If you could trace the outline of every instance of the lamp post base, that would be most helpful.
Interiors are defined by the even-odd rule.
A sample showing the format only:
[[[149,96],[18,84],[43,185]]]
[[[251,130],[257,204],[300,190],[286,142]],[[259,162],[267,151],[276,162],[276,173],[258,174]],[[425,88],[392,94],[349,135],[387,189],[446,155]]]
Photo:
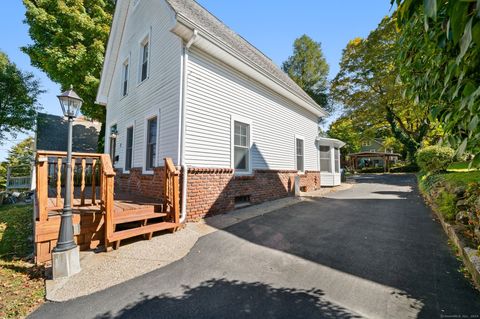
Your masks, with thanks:
[[[57,252],[52,252],[52,271],[54,280],[60,278],[65,277],[69,277],[81,271],[80,262],[79,247],[77,246],[69,250]]]

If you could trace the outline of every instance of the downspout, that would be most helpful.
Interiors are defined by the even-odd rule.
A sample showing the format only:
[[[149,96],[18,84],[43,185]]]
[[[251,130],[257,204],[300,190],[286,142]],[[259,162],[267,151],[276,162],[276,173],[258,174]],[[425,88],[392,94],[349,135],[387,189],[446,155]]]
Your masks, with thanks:
[[[186,117],[186,96],[188,80],[188,66],[189,50],[198,37],[198,32],[195,28],[191,37],[187,43],[184,47],[183,52],[182,82],[181,101],[181,132],[180,155],[180,165],[182,168],[183,173],[182,178],[182,187],[181,206],[181,210],[180,223],[184,223],[186,219],[187,213],[187,182],[188,168],[185,162],[185,141],[186,127],[185,123]]]

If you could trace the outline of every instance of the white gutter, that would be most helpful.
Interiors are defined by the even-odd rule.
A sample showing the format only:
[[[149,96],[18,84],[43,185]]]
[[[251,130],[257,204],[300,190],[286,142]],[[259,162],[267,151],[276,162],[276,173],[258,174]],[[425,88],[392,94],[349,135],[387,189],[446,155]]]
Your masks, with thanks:
[[[180,157],[179,161],[182,168],[183,173],[182,178],[182,189],[181,210],[180,223],[184,223],[186,219],[187,213],[187,182],[188,168],[185,162],[185,141],[186,127],[185,123],[186,119],[186,96],[188,80],[188,66],[189,50],[190,48],[196,40],[199,32],[195,29],[191,37],[185,46],[183,50],[182,82],[181,99],[181,120],[180,127],[181,125],[180,153]]]

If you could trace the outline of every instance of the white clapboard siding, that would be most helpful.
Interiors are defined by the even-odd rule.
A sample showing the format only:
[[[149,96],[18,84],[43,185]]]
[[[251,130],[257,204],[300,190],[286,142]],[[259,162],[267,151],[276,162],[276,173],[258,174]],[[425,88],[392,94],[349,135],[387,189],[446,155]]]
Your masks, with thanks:
[[[295,134],[304,137],[305,153],[305,170],[318,170],[318,150],[315,140],[318,133],[317,116],[275,93],[252,79],[247,77],[222,63],[193,48],[190,56],[187,101],[186,142],[185,157],[188,165],[199,167],[231,167],[231,115],[242,116],[252,121],[252,169],[295,169]]]
[[[156,114],[159,118],[157,145],[157,165],[162,165],[162,159],[167,156],[172,158],[176,163],[178,151],[178,131],[182,43],[180,39],[170,32],[175,23],[175,16],[172,10],[164,1],[154,0],[142,0],[134,7],[131,0],[124,30],[118,59],[115,64],[114,76],[108,97],[107,118],[106,151],[109,151],[109,129],[113,124],[117,124],[119,134],[117,140],[117,154],[120,158],[115,167],[124,168],[126,153],[126,130],[128,126],[134,125],[133,159],[132,167],[145,167],[146,156],[145,141],[145,130],[146,118]],[[138,82],[139,77],[140,43],[150,31],[150,37],[149,78],[140,84]],[[127,97],[122,96],[122,84],[123,62],[129,57],[129,84]]]

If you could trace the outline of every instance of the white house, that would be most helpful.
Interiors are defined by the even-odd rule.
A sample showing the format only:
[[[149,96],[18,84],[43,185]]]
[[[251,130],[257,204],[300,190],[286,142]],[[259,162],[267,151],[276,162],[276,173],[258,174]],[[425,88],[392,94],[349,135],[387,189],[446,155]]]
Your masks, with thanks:
[[[319,118],[327,113],[266,56],[193,0],[118,0],[117,2],[96,102],[107,108],[106,152],[110,152],[118,171],[116,187],[156,198],[161,191],[160,172],[164,157],[171,157],[182,169],[182,213],[191,219],[231,209],[238,205],[254,203],[289,195],[293,188],[294,176],[300,175],[300,185],[305,191],[320,188],[320,153],[317,139]]]

